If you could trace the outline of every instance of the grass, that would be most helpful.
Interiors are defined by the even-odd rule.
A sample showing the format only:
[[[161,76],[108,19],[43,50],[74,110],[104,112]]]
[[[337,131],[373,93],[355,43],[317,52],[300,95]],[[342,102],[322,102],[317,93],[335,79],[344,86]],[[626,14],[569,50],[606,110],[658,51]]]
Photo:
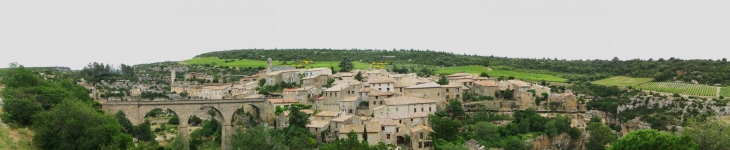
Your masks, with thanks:
[[[726,98],[726,99],[729,98],[730,98],[730,87],[723,87],[722,86],[720,95]]]
[[[548,82],[565,82],[568,80],[563,78],[547,74],[534,73],[528,72],[519,71],[505,70],[495,69],[489,70],[489,68],[482,66],[470,65],[472,66],[465,66],[449,67],[441,69],[436,71],[436,73],[441,74],[452,74],[462,72],[480,74],[481,72],[485,72],[491,77],[495,77],[504,76],[505,78],[511,76],[515,77],[517,79],[535,81],[539,81],[544,80]]]
[[[11,149],[37,149],[30,145],[34,133],[27,128],[20,128],[14,129],[7,127],[9,126],[1,122],[0,118],[0,150]],[[0,108],[0,116],[3,113],[2,108]]]
[[[635,78],[623,76],[616,76],[614,77],[608,78],[591,82],[591,83],[600,85],[611,86],[623,86],[625,87],[630,86],[634,86],[648,82],[652,81],[654,79],[652,78]]]
[[[207,64],[219,66],[238,67],[254,67],[252,68],[261,67],[266,67],[267,63],[264,61],[244,59],[239,60],[233,59],[220,59],[216,57],[210,57],[206,58],[195,58],[183,61],[186,63],[192,65],[203,65]],[[334,67],[337,70],[339,70],[339,62],[331,61],[321,61],[314,64],[307,65],[304,67],[309,68]],[[354,60],[353,65],[355,69],[368,69],[370,64],[355,61]],[[271,63],[275,66],[282,65],[284,61],[278,61]],[[291,61],[287,61],[289,64],[297,62]]]
[[[675,93],[687,95],[700,96],[716,96],[717,88],[714,86],[703,85],[683,83],[669,82],[649,82],[642,84],[638,85],[637,88],[644,90],[663,92],[670,93]]]

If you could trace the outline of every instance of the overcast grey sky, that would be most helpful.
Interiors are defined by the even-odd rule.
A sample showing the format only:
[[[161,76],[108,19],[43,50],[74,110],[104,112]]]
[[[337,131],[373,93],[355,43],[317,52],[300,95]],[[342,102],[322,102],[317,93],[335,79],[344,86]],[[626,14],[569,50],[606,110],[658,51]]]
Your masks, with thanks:
[[[686,59],[718,59],[730,56],[730,1],[724,0],[647,1],[643,0],[569,0],[535,1],[510,0],[446,1],[416,0],[412,1],[376,0],[355,1],[351,0],[339,0],[275,1],[271,0],[237,1],[127,0],[121,1],[79,0],[55,1],[21,1],[1,0],[0,5],[0,67],[6,67],[8,63],[17,62],[26,66],[68,66],[76,70],[93,61],[115,64],[133,64],[190,59],[198,54],[212,51],[251,48],[295,48],[426,49],[459,53],[527,58],[602,59],[664,58],[675,57]]]

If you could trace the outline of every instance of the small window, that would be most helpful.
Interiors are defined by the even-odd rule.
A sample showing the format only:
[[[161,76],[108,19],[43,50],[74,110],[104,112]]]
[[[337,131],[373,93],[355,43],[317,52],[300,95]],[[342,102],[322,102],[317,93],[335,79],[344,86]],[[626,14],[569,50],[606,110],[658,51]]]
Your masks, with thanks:
[[[386,129],[383,127],[381,127],[381,130],[384,131]]]
[[[422,146],[423,143],[422,142],[418,142],[418,146],[419,148],[423,148],[423,144]]]
[[[402,120],[398,120],[400,121],[398,122],[402,124]]]
[[[399,128],[396,128],[396,132],[399,132]]]
[[[429,112],[433,111],[432,110],[430,106],[429,108]]]
[[[390,139],[391,135],[390,137],[390,134],[387,134],[387,139]]]
[[[388,92],[389,90],[390,92],[390,88],[386,88]]]
[[[421,111],[424,112],[424,108],[421,108]]]
[[[425,138],[423,136],[423,133],[419,133],[419,138],[421,139]]]
[[[414,114],[417,110],[416,107],[415,109],[414,107]]]
[[[447,94],[449,91],[449,89],[446,89]]]
[[[402,88],[399,88],[400,92],[403,92]]]

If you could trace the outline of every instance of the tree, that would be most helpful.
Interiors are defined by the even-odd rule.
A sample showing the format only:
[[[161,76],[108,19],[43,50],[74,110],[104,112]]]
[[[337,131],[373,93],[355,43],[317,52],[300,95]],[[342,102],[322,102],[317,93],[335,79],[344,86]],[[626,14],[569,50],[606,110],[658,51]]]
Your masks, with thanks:
[[[169,145],[171,149],[178,150],[185,149],[189,148],[188,143],[184,138],[181,137],[184,136],[180,133],[178,133],[176,137],[174,139]]]
[[[632,132],[625,136],[612,143],[608,150],[627,150],[650,149],[655,149],[678,150],[691,150],[698,149],[698,145],[688,136],[685,135],[680,137],[675,136],[668,133],[664,133],[651,129],[646,129],[642,130],[639,130]]]
[[[291,107],[290,110],[289,117],[288,122],[289,120],[289,126],[291,127],[295,127],[306,128],[306,125],[309,124],[309,120],[307,114],[303,112],[301,112],[299,107]]]
[[[362,81],[363,79],[361,71],[358,71],[358,72],[354,78],[359,81]]]
[[[516,78],[514,76],[510,76],[509,75],[508,80],[514,80]]]
[[[323,150],[366,150],[370,149],[369,145],[365,142],[361,142],[357,140],[358,138],[357,134],[353,131],[351,131],[347,134],[347,138],[343,139],[338,139],[335,141],[323,145],[318,149]]]
[[[277,131],[273,129],[269,129],[260,125],[256,125],[258,126],[247,128],[246,130],[238,129],[237,133],[232,135],[230,142],[232,149],[247,149],[251,148],[264,149],[277,149],[286,150],[290,148],[284,144],[284,140],[288,137],[285,137],[282,133]]]
[[[447,79],[445,75],[441,75],[441,76],[437,83],[440,85],[447,85],[449,84],[449,80]]]
[[[32,121],[32,116],[42,111],[42,107],[37,103],[25,98],[19,99],[12,97],[6,97],[3,101],[4,105],[2,106],[4,112],[2,115],[2,121],[6,123],[16,123],[22,126],[27,126],[31,125]],[[10,90],[9,88],[4,90]]]
[[[452,119],[461,118],[465,117],[466,114],[463,108],[461,101],[456,99],[453,99],[449,101],[449,103],[444,110],[444,111],[448,113],[451,118]]]
[[[486,72],[482,72],[480,75],[480,77],[485,77],[489,78],[489,76]]]
[[[586,144],[586,148],[592,150],[601,150],[605,149],[605,145],[612,142],[616,140],[616,135],[612,134],[612,129],[605,125],[600,122],[590,122],[586,130],[589,133],[590,137],[587,143]]]
[[[700,149],[730,149],[730,134],[727,133],[730,132],[730,124],[726,123],[721,120],[713,119],[706,120],[703,122],[697,120],[699,119],[691,118],[686,120],[686,124],[687,124],[681,134],[691,137],[693,141],[697,143]]]
[[[540,85],[545,86],[547,86],[547,84],[545,80],[543,78],[540,83]]]
[[[336,71],[332,65],[331,68],[330,66],[331,72],[332,74],[336,74],[337,73],[337,69]]]
[[[36,133],[33,139],[33,145],[43,149],[99,149],[107,145],[117,143],[119,149],[125,149],[132,144],[132,140],[131,136],[122,133],[122,127],[114,117],[110,115],[105,115],[98,112],[87,104],[81,102],[69,100],[65,101],[55,106],[49,110],[40,113],[33,117],[33,125],[31,129]]]
[[[115,117],[119,122],[122,127],[122,131],[125,133],[132,133],[134,127],[130,120],[128,119],[123,111],[119,110],[115,115]]]
[[[145,120],[145,122],[141,124],[136,127],[134,133],[135,133],[135,137],[141,141],[154,141],[156,136],[153,132],[152,133],[151,126],[149,120]]]
[[[169,125],[170,124],[178,125],[179,123],[179,119],[177,115],[175,114],[171,115],[173,116],[168,120]]]
[[[459,132],[459,128],[463,127],[462,126],[462,123],[456,120],[453,120],[448,118],[444,118],[434,115],[429,115],[429,119],[431,122],[432,128],[434,131],[434,138],[438,138],[443,139],[448,141],[452,141],[457,139]]]
[[[513,94],[511,93],[513,93],[511,89],[509,88],[508,88],[504,91],[503,98],[507,100],[508,100],[513,98]]]
[[[368,134],[367,130],[367,126],[366,123],[363,127],[363,133],[362,135],[364,144],[365,143],[367,143],[368,139],[367,132]]]
[[[491,123],[487,122],[479,122],[472,126],[474,131],[474,135],[479,139],[491,145],[486,147],[493,147],[497,145],[498,145],[501,140],[499,131],[497,126]]]
[[[266,79],[262,79],[258,81],[260,82],[258,83],[260,87],[263,87],[266,83]]]
[[[138,78],[137,77],[134,71],[134,67],[129,65],[121,64],[120,69],[121,67],[123,77],[124,79],[132,81],[137,81]]]
[[[340,62],[338,66],[340,67],[340,72],[350,72],[354,67],[352,61],[347,57],[343,57],[341,62]]]
[[[505,149],[512,150],[528,150],[530,146],[529,146],[522,140],[515,136],[512,136],[506,140],[506,144]]]

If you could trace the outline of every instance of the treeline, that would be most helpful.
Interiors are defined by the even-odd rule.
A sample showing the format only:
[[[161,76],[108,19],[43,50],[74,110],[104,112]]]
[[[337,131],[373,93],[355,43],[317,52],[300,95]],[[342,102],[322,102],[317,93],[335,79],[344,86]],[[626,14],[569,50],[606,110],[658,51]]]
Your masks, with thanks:
[[[717,60],[685,60],[674,58],[653,60],[653,59],[646,60],[636,59],[622,61],[617,58],[610,60],[568,60],[553,58],[513,58],[490,56],[483,56],[464,54],[457,54],[446,52],[440,52],[428,50],[407,50],[403,49],[397,50],[362,50],[358,49],[346,50],[320,49],[246,49],[210,52],[202,54],[195,57],[217,57],[225,59],[241,59],[264,60],[271,58],[275,60],[303,60],[326,61],[340,61],[344,55],[355,61],[370,62],[378,62],[385,61],[394,63],[430,65],[447,67],[452,66],[477,65],[488,66],[505,66],[509,68],[529,70],[544,71],[566,78],[573,81],[578,80],[589,81],[616,75],[622,75],[636,77],[651,77],[658,81],[670,81],[679,80],[687,82],[695,80],[703,84],[710,84],[721,83],[725,85],[730,85],[730,64],[727,59]]]

